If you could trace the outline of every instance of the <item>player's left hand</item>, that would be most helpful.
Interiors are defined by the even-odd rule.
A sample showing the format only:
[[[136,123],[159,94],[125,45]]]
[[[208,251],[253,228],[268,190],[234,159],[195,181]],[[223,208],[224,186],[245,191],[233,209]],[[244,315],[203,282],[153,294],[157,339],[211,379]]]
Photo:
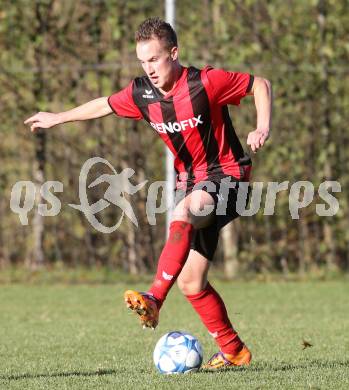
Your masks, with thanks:
[[[267,130],[256,129],[248,134],[247,141],[247,145],[249,145],[254,153],[256,153],[258,149],[262,147],[267,139],[269,138],[269,131]]]

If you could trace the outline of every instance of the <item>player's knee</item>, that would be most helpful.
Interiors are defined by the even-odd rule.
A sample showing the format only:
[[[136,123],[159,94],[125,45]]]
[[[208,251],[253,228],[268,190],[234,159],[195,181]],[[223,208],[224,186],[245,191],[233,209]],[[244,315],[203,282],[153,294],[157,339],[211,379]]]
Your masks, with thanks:
[[[191,218],[190,211],[188,207],[183,207],[179,208],[176,208],[173,213],[172,216],[172,222],[177,220],[184,221],[190,223],[192,223]]]
[[[201,281],[184,278],[178,278],[177,280],[177,284],[180,290],[183,294],[184,295],[191,295],[199,293],[202,289],[202,285]]]

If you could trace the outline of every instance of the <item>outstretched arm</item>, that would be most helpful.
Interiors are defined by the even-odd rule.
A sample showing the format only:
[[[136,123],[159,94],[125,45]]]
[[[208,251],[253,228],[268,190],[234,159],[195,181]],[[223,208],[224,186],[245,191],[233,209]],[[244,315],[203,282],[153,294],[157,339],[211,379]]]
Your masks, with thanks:
[[[251,148],[253,152],[256,152],[259,148],[263,146],[266,140],[268,139],[271,127],[272,101],[272,91],[271,84],[268,80],[259,77],[255,77],[253,85],[250,93],[248,94],[254,95],[255,104],[257,112],[257,125],[256,129],[248,134],[247,143]]]
[[[100,97],[70,110],[60,113],[40,112],[30,117],[24,121],[24,124],[31,124],[30,128],[33,133],[37,128],[50,128],[54,126],[68,122],[85,120],[99,118],[111,114],[112,110],[108,102],[108,97]]]

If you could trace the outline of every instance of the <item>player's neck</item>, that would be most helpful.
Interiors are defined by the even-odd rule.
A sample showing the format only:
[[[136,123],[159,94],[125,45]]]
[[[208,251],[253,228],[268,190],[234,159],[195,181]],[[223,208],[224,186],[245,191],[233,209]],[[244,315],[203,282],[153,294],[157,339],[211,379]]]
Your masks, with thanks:
[[[160,92],[164,94],[164,95],[168,94],[171,90],[175,88],[176,85],[182,74],[183,70],[183,69],[182,65],[178,62],[175,67],[173,71],[173,76],[172,80],[169,81],[168,85],[164,86],[163,88],[159,88]]]

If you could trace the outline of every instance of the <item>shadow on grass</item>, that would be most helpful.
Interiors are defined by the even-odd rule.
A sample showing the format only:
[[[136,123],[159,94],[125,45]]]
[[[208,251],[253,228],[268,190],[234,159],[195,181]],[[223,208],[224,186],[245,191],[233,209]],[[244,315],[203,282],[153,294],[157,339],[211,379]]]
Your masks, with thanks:
[[[342,367],[345,368],[349,368],[349,360],[343,361],[328,361],[314,360],[307,363],[297,365],[281,362],[275,365],[271,363],[261,362],[251,366],[247,367],[231,367],[224,369],[219,370],[219,372],[242,372],[240,371],[249,372],[255,372],[272,371],[276,372],[281,371],[287,371],[307,369],[311,368],[324,369],[330,369]],[[210,374],[218,372],[216,371],[202,370],[197,373],[208,373]]]
[[[102,370],[86,372],[77,371],[67,372],[60,372],[56,373],[38,374],[27,373],[15,375],[4,376],[0,375],[0,380],[7,380],[9,381],[14,380],[29,379],[46,378],[69,377],[75,376],[80,377],[104,376],[109,375],[113,375],[121,372],[114,369],[108,370]]]
[[[310,361],[306,364],[301,364],[297,365],[281,362],[281,365],[275,365],[268,363],[261,362],[258,364],[247,367],[233,367],[216,371],[200,370],[193,375],[204,374],[214,374],[226,372],[232,373],[233,372],[242,372],[284,371],[300,370],[312,368],[325,369],[331,369],[341,367],[349,368],[349,360],[345,361],[327,361],[313,360],[315,361]],[[48,378],[69,377],[81,377],[104,376],[125,373],[125,370],[105,369],[106,370],[88,371],[84,372],[78,371],[64,372],[41,374],[37,374],[27,373],[15,375],[7,375],[9,376],[0,375],[0,380],[5,380],[10,381],[26,379]]]

